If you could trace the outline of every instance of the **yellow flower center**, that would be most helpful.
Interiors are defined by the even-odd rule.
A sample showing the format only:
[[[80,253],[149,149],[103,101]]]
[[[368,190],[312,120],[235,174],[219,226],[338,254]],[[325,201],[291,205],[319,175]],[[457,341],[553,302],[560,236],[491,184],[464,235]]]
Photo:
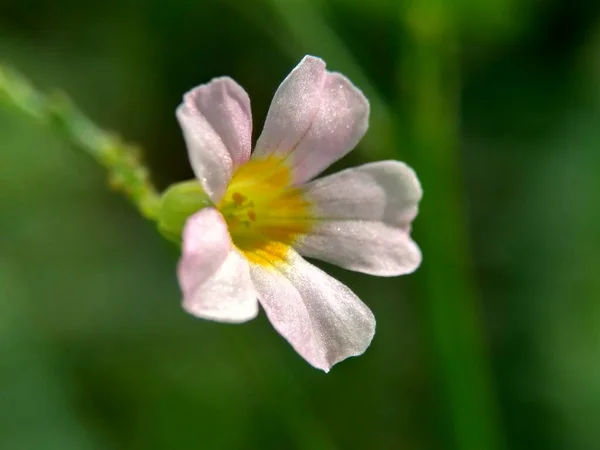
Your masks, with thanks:
[[[226,220],[233,243],[249,261],[264,266],[271,266],[285,261],[290,248],[298,238],[309,231],[314,221],[310,206],[301,189],[291,185],[292,178],[290,169],[282,158],[270,157],[266,159],[252,159],[237,169],[224,196],[218,205],[218,208]]]

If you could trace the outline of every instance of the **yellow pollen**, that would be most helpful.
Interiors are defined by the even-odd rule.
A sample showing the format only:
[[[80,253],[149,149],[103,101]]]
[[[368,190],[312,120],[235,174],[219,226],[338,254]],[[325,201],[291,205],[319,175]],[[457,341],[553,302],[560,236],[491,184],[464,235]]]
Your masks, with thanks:
[[[285,262],[289,250],[299,237],[307,233],[314,222],[310,203],[300,188],[291,185],[292,179],[291,171],[282,158],[270,157],[266,159],[253,159],[237,169],[232,178],[229,186],[218,207],[226,220],[233,243],[250,262],[266,266],[271,266]]]

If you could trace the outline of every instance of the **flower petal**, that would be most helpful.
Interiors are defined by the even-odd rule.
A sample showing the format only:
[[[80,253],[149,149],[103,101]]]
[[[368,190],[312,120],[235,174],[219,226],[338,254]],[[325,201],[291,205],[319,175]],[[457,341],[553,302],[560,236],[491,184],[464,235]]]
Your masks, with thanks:
[[[182,128],[187,145],[190,162],[195,173],[205,190],[214,202],[218,201],[224,192],[234,170],[249,159],[251,148],[252,121],[250,103],[247,93],[234,81],[227,77],[213,79],[210,83],[196,87],[184,95],[184,100],[177,110],[177,117]]]
[[[369,103],[362,93],[346,78],[340,74],[325,71],[325,62],[316,57],[306,56],[281,84],[276,92],[267,116],[264,129],[258,141],[253,158],[263,158],[273,154],[286,157],[294,171],[294,182],[301,183],[315,176],[353,149],[368,129]]]
[[[183,232],[182,254],[178,267],[178,278],[184,296],[183,307],[191,314],[202,318],[226,322],[243,322],[256,317],[258,310],[257,296],[250,278],[248,263],[233,246],[224,219],[215,208],[205,208],[189,218]]]
[[[314,181],[304,186],[306,198],[313,203],[317,220],[310,233],[297,244],[296,248],[302,255],[323,260],[351,270],[382,276],[395,276],[413,272],[420,264],[422,258],[420,250],[410,237],[410,224],[418,212],[418,203],[422,196],[422,190],[414,171],[404,164],[396,161],[381,161],[346,170]]]
[[[349,357],[362,354],[370,344],[375,332],[375,319],[368,307],[347,287],[307,261],[292,250],[287,264],[266,268],[259,265],[251,264],[251,275],[259,296],[259,300],[273,326],[293,347],[296,351],[312,365],[327,372],[335,364]]]

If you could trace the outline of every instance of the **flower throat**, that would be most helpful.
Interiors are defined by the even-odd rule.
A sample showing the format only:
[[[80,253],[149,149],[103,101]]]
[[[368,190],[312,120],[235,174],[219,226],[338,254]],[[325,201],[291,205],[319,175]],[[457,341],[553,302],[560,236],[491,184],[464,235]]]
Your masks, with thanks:
[[[292,172],[281,157],[271,157],[264,159],[252,159],[237,169],[233,176],[226,192],[218,206],[227,223],[233,243],[251,262],[264,266],[272,266],[285,261],[289,249],[301,236],[309,231],[314,221],[310,204],[301,189],[292,185]]]

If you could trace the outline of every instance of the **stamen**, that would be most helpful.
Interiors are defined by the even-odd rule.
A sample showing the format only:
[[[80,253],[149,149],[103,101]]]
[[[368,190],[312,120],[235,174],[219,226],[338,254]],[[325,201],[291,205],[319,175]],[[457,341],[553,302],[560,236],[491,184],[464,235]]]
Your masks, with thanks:
[[[234,192],[232,195],[232,199],[234,203],[238,206],[241,206],[244,202],[246,199],[246,197],[238,192]]]
[[[304,196],[302,191],[291,184],[292,179],[290,169],[280,161],[271,158],[264,160],[251,160],[239,168],[233,176],[226,194],[218,207],[227,222],[234,245],[252,262],[264,265],[270,261],[283,261],[288,250],[300,236],[308,232],[313,222],[310,204]]]

